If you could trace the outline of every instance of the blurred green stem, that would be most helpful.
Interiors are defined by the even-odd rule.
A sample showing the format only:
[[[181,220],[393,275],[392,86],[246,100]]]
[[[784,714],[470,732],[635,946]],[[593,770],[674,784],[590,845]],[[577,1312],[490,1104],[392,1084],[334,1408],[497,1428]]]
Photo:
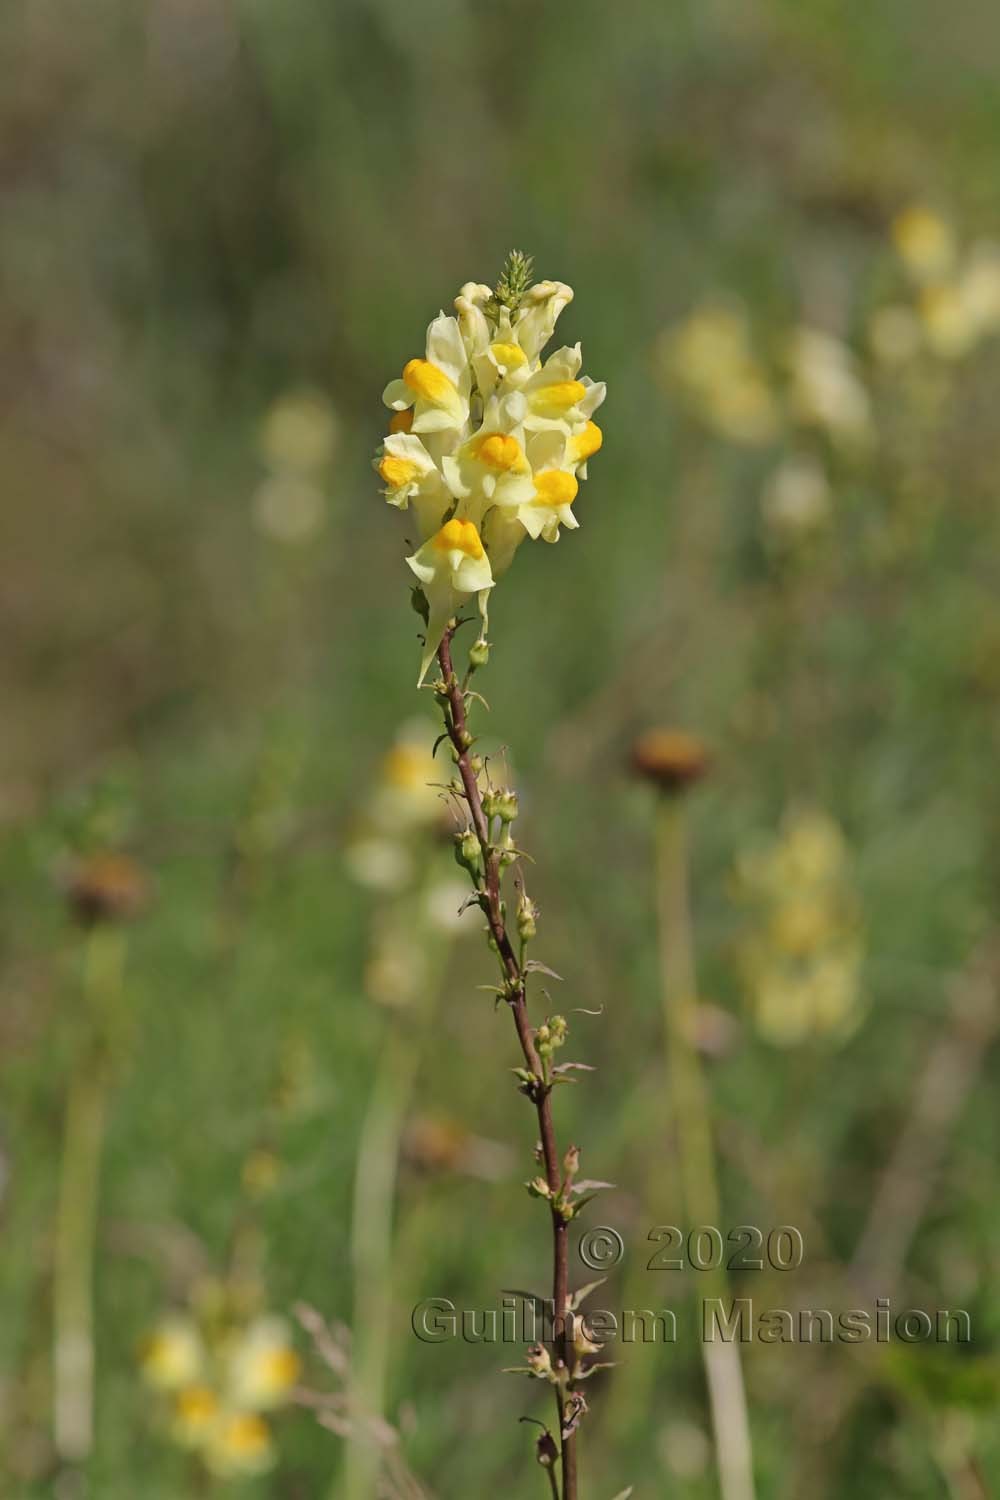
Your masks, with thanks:
[[[343,1500],[371,1500],[380,1461],[374,1425],[383,1416],[386,1397],[391,1309],[392,1235],[400,1137],[412,1093],[419,1053],[414,1039],[396,1018],[390,1018],[387,1036],[381,1050],[370,1102],[362,1125],[354,1189],[351,1234],[351,1255],[354,1283],[353,1338],[352,1354],[354,1429],[345,1451]]]
[[[94,1373],[93,1307],[95,1250],[101,1159],[103,1150],[112,1047],[117,1040],[124,959],[124,938],[119,929],[98,924],[89,932],[84,953],[83,992],[86,1031],[68,1082],[57,1211],[53,1299],[53,1410],[55,1450],[64,1462],[81,1462],[89,1456],[93,1439]]]
[[[720,1206],[708,1091],[695,1041],[697,990],[693,927],[690,904],[686,821],[682,795],[661,795],[657,821],[657,885],[662,996],[673,1109],[686,1230],[705,1225],[720,1227]],[[730,1342],[701,1342],[712,1420],[721,1500],[754,1500],[752,1456],[747,1406],[738,1347]],[[697,1273],[705,1298],[727,1298],[726,1272],[721,1268]]]

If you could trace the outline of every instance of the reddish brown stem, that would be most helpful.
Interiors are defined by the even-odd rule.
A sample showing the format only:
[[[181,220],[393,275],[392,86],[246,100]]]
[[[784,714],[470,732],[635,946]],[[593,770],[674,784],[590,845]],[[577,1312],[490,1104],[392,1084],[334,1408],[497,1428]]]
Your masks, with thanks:
[[[565,1375],[573,1367],[572,1324],[568,1316],[568,1225],[556,1205],[562,1182],[561,1163],[552,1116],[551,1085],[542,1084],[543,1070],[534,1043],[534,1033],[528,1018],[525,977],[506,926],[501,893],[499,853],[493,846],[476,773],[470,764],[469,750],[473,741],[467,727],[465,696],[453,668],[451,649],[452,629],[447,630],[437,651],[447,705],[446,722],[472,824],[480,846],[484,868],[482,906],[504,971],[508,1001],[527,1069],[539,1080],[534,1093],[545,1175],[549,1190],[553,1238],[553,1326],[557,1358],[556,1365]],[[563,1488],[561,1500],[577,1500],[576,1446],[575,1433],[563,1440],[560,1433]],[[562,1424],[562,1401],[568,1386],[565,1380],[556,1387]]]

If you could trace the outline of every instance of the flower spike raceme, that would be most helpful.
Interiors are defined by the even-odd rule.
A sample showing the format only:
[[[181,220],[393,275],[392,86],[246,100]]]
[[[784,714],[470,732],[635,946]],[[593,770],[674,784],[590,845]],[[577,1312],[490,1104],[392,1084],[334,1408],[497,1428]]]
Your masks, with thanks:
[[[528,1173],[528,1193],[551,1222],[552,1286],[549,1304],[553,1321],[545,1343],[531,1345],[516,1372],[544,1382],[553,1390],[557,1408],[551,1430],[543,1425],[536,1453],[559,1500],[577,1500],[577,1441],[587,1407],[579,1384],[600,1369],[599,1345],[580,1335],[580,1305],[594,1286],[570,1292],[568,1270],[569,1226],[604,1183],[578,1177],[579,1150],[558,1148],[552,1105],[557,1085],[575,1083],[586,1064],[558,1060],[571,1030],[564,1015],[530,1016],[528,992],[534,973],[553,973],[526,953],[537,936],[539,910],[525,890],[521,849],[513,831],[519,806],[515,788],[495,781],[474,748],[469,715],[484,701],[469,688],[470,678],[488,662],[487,605],[524,541],[557,542],[563,530],[578,529],[575,502],[603,436],[594,418],[606,388],[583,375],[580,345],[543,352],[574,293],[560,281],[531,282],[531,260],[513,251],[495,288],[468,281],[455,300],[455,317],[440,314],[429,327],[424,358],[411,359],[383,395],[392,412],[390,430],[374,461],[390,505],[414,513],[419,542],[405,560],[416,580],[413,602],[426,623],[419,686],[436,660],[440,674],[433,687],[457,774],[448,787],[465,820],[455,837],[455,857],[472,885],[470,900],[485,917],[487,941],[499,970],[492,992],[512,1011],[520,1054],[513,1072],[518,1090],[535,1110],[539,1143]],[[462,611],[471,609],[482,617],[463,675],[456,672],[451,649]],[[506,879],[515,885],[509,900],[503,894]]]
[[[455,317],[439,313],[428,328],[424,356],[408,360],[400,378],[387,384],[382,398],[392,412],[387,436],[374,459],[388,504],[413,513],[422,545],[406,560],[417,579],[427,629],[420,675],[421,685],[451,617],[474,600],[484,615],[488,593],[510,566],[524,539],[557,541],[562,530],[579,526],[573,507],[590,458],[602,447],[602,433],[593,418],[605,395],[605,386],[581,375],[582,356],[579,344],[542,356],[561,313],[573,299],[572,289],[558,281],[530,283],[530,260],[513,251],[496,289],[468,281],[455,300]]]

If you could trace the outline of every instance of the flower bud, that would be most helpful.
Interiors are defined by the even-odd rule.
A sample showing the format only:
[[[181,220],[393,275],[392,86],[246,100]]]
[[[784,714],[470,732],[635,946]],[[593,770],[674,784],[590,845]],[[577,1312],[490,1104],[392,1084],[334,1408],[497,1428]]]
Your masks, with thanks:
[[[470,827],[455,834],[455,855],[457,863],[469,873],[477,884],[481,881],[483,874],[483,866],[482,853],[477,836]]]
[[[475,668],[481,668],[489,662],[490,646],[487,640],[480,638],[473,643],[469,650],[469,664]]]
[[[529,1194],[533,1197],[547,1199],[551,1198],[551,1191],[545,1178],[538,1176],[526,1184]]]
[[[568,1149],[563,1160],[563,1169],[565,1177],[571,1180],[575,1175],[579,1168],[580,1160],[580,1155],[579,1148],[575,1145],[571,1145]]]
[[[523,942],[528,942],[536,936],[537,926],[537,920],[539,913],[537,906],[527,896],[522,894],[517,911],[517,925],[519,936]]]
[[[560,1015],[556,1015],[548,1019],[549,1028],[551,1032],[554,1045],[561,1046],[565,1040],[568,1033],[568,1025],[564,1016]]]
[[[503,838],[498,846],[499,852],[499,864],[501,869],[505,869],[514,863],[518,857],[518,852],[511,835],[509,826],[507,826]]]
[[[603,1346],[592,1338],[583,1317],[574,1315],[573,1319],[572,1336],[573,1347],[576,1354],[581,1357],[601,1352]]]
[[[519,809],[517,792],[513,789],[508,789],[501,793],[498,809],[498,815],[505,824],[510,824],[517,818]]]

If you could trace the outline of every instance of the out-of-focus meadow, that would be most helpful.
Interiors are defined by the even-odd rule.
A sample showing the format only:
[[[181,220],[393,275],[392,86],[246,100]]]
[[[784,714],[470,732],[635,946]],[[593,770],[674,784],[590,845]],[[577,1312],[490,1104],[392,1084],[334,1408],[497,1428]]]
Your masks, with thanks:
[[[0,1492],[13,1497],[346,1496],[343,1335],[324,1352],[292,1313],[300,1302],[353,1332],[373,1390],[386,1360],[387,1482],[406,1495],[405,1466],[435,1495],[545,1492],[520,1413],[539,1414],[545,1393],[497,1373],[516,1349],[415,1339],[409,1309],[423,1296],[494,1307],[501,1288],[543,1285],[548,1243],[528,1195],[533,1128],[505,1069],[517,1061],[509,1022],[475,986],[492,978],[484,946],[453,930],[455,864],[428,820],[410,722],[433,708],[414,688],[418,655],[398,516],[381,502],[369,459],[385,428],[380,394],[466,279],[492,280],[512,244],[576,290],[559,339],[584,339],[589,372],[608,382],[603,451],[577,504],[581,530],[523,550],[490,605],[494,655],[482,684],[519,789],[541,959],[564,976],[558,1003],[604,1014],[572,1017],[575,1055],[598,1069],[557,1101],[589,1173],[620,1185],[588,1211],[626,1241],[604,1305],[674,1306],[683,1329],[676,1346],[632,1347],[595,1385],[582,1442],[586,1497],[717,1494],[699,1348],[687,1319],[698,1272],[645,1272],[652,1226],[682,1222],[659,992],[650,788],[628,772],[634,736],[655,724],[695,732],[712,748],[711,773],[689,794],[699,1036],[711,1097],[724,1222],[802,1230],[802,1268],[737,1275],[735,1290],[763,1306],[966,1308],[973,1342],[743,1349],[760,1496],[983,1498],[1000,1487],[996,1029],[999,1001],[1000,456],[1000,28],[989,7],[804,3],[500,5],[159,0],[15,4],[0,15],[3,226],[0,250],[0,562],[2,826]],[[88,1250],[94,1244],[94,1439],[87,1432]],[[387,1153],[400,1161],[395,1220],[387,1240]]]

